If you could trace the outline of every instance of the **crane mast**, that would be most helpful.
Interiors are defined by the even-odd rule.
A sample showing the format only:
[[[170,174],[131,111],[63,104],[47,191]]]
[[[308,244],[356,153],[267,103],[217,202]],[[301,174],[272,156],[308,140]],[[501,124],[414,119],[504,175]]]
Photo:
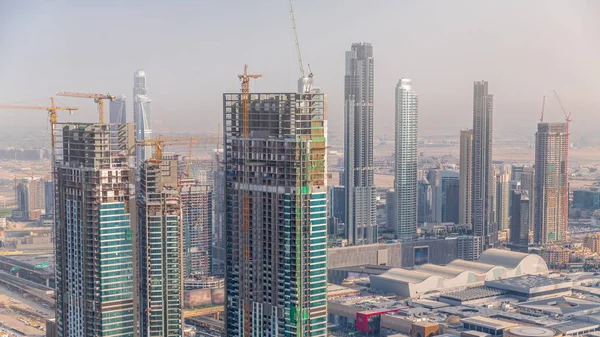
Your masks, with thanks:
[[[251,256],[250,251],[250,212],[251,196],[247,189],[242,192],[243,213],[242,222],[243,231],[242,235],[243,243],[243,263],[242,265],[244,272],[240,273],[244,286],[243,297],[244,313],[243,322],[244,336],[250,336],[251,306],[250,281],[249,276],[245,274],[250,267],[251,263],[250,260]],[[244,73],[238,76],[241,82],[242,128],[243,146],[245,155],[249,155],[249,145],[250,141],[248,138],[250,134],[250,109],[249,105],[250,93],[250,79],[263,77],[259,74],[248,74],[248,66],[244,65]],[[249,183],[249,175],[248,170],[244,170],[244,183]]]
[[[309,69],[309,73],[308,78],[305,77],[305,73],[302,60],[301,49],[299,43],[294,13],[292,0],[289,0],[290,18],[291,20],[295,46],[297,54],[298,61],[301,78],[300,77],[301,88],[299,87],[303,93],[309,93],[312,89],[313,74],[310,69],[310,65],[308,65]]]

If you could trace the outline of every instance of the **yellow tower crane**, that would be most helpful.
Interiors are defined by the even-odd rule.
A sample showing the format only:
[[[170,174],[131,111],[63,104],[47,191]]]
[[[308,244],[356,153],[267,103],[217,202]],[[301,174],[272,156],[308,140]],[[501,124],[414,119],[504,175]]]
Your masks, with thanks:
[[[242,84],[241,90],[242,116],[242,134],[243,138],[248,138],[250,131],[249,101],[250,91],[250,79],[263,77],[259,74],[248,74],[248,66],[244,65],[244,73],[238,76]],[[249,268],[250,264],[250,209],[250,197],[249,193],[246,189],[243,193],[243,241],[244,269]],[[251,310],[249,293],[250,283],[247,275],[243,275],[244,291],[244,333],[245,337],[250,335],[250,310]],[[245,184],[249,181],[247,170],[246,171]],[[248,146],[249,140],[246,139],[243,141],[246,147]],[[248,153],[249,149],[246,148],[244,152]]]
[[[109,94],[92,94],[88,93],[66,92],[60,92],[56,95],[59,96],[74,97],[81,98],[93,98],[94,102],[98,104],[98,108],[99,122],[100,124],[104,124],[104,100],[107,99],[111,101],[117,97]]]
[[[159,136],[149,139],[136,141],[136,146],[152,146],[154,149],[150,162],[161,163],[164,152],[165,146],[206,145],[214,145],[218,146],[222,140],[219,135],[214,136],[194,137],[167,137]],[[189,167],[186,167],[186,173],[189,177]]]
[[[0,105],[0,109],[23,110],[45,110],[48,112],[48,116],[51,128],[51,150],[54,151],[55,142],[55,138],[54,127],[57,122],[57,111],[68,111],[71,113],[79,108],[69,107],[57,107],[55,103],[54,97],[50,97],[50,106],[46,107],[42,106],[31,106],[9,105]]]

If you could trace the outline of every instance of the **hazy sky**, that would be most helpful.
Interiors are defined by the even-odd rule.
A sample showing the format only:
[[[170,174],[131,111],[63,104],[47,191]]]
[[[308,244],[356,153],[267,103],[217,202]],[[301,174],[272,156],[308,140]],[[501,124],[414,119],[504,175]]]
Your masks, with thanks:
[[[419,129],[421,134],[444,132],[458,135],[458,129],[472,126],[472,81],[488,79],[490,91],[495,96],[494,123],[496,135],[512,132],[534,134],[543,94],[548,95],[546,121],[562,121],[562,115],[552,94],[553,89],[558,91],[566,107],[573,112],[572,135],[594,135],[600,122],[600,1],[596,0],[401,0],[295,0],[295,12],[304,61],[311,64],[317,86],[328,94],[330,129],[335,132],[342,131],[344,54],[353,42],[365,41],[373,43],[375,59],[375,115],[376,135],[393,132],[394,88],[400,77],[413,79],[413,88],[420,94]],[[252,72],[263,74],[263,78],[252,82],[252,91],[294,91],[299,73],[286,0],[226,1],[211,0],[169,1],[18,1],[0,0],[0,103],[11,103],[48,97],[61,90],[121,94],[131,98],[134,70],[146,69],[156,131],[214,131],[222,117],[222,92],[239,91],[238,75],[247,62]],[[32,130],[41,131],[46,124],[42,116],[24,110],[20,114],[3,112],[1,124],[16,127],[32,125]],[[62,97],[60,101],[82,108],[75,120],[96,120],[92,100],[70,99]]]

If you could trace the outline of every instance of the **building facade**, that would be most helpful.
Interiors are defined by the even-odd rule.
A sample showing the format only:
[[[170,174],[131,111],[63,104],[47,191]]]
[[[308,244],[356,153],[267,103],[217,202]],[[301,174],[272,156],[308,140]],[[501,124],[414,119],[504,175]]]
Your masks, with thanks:
[[[459,213],[459,224],[464,224],[470,227],[472,226],[472,195],[473,153],[473,129],[464,129],[460,131],[460,143],[459,166],[460,180]]]
[[[492,164],[492,142],[493,120],[493,96],[488,93],[488,81],[475,81],[474,86],[473,109],[473,136],[472,191],[472,219],[473,235],[481,237],[482,251],[488,248],[497,246],[497,226],[493,215],[494,201],[494,172]]]
[[[247,106],[245,97],[238,93],[224,93],[224,106],[226,186],[225,192],[227,209],[225,217],[227,238],[226,257],[226,336],[326,336],[327,314],[326,306],[327,232],[326,141],[326,111],[324,94],[313,91],[309,93],[249,93]],[[243,118],[246,113],[249,119]]]
[[[411,79],[401,79],[396,86],[395,95],[395,181],[397,223],[396,237],[400,240],[411,240],[417,238],[417,232],[416,230],[418,218],[417,197],[417,183],[418,179],[417,166],[417,145],[418,95],[412,89]]]
[[[429,172],[429,180],[432,184],[432,192],[433,200],[432,213],[433,217],[432,222],[437,223],[445,223],[450,222],[455,223],[459,223],[459,189],[460,181],[458,172],[447,170],[438,170],[436,169]]]
[[[110,124],[57,124],[56,161],[54,165],[56,181],[55,237],[56,243],[56,318],[58,336],[134,336],[135,321],[134,316],[134,277],[133,236],[129,198],[131,194],[130,184],[133,175],[128,164],[133,146],[133,129],[127,124],[119,125],[119,138],[112,138]]]
[[[495,200],[496,204],[496,221],[499,230],[504,230],[509,228],[510,224],[510,172],[504,172],[496,175],[496,187],[495,192],[496,196]]]
[[[373,161],[374,155],[373,149],[374,87],[374,69],[373,46],[368,43],[354,43],[345,55],[345,81],[344,86],[345,114],[344,157],[345,162],[344,173],[344,184],[346,191],[346,234],[349,244],[370,244],[377,241],[376,203],[376,189],[374,181]]]
[[[534,230],[534,225],[535,203],[535,169],[532,167],[525,167],[521,173],[520,186],[521,191],[526,191],[529,199],[529,205],[530,209],[529,214],[529,230],[532,231]]]
[[[179,174],[177,157],[162,157],[164,158],[146,160],[140,168],[138,197],[137,201],[138,241],[138,272],[139,316],[140,336],[144,337],[157,336],[182,336],[183,326],[182,307],[183,283],[182,252],[182,233],[181,200],[178,188]]]
[[[345,218],[346,213],[345,204],[346,199],[345,196],[345,188],[342,186],[329,186],[328,203],[329,207],[328,214],[328,232],[333,235],[338,235],[338,224],[345,224]]]
[[[55,185],[53,180],[47,180],[49,181],[44,181],[44,187],[45,209],[45,215],[46,219],[52,219],[54,218],[55,206]]]
[[[418,206],[418,224],[422,224],[432,222],[432,211],[433,197],[432,188],[430,182],[425,178],[420,178],[417,184],[418,188],[417,204]]]
[[[213,219],[213,210],[212,206],[213,198],[213,186],[203,184],[193,180],[184,180],[180,182],[180,193],[182,213],[183,231],[184,245],[183,249],[184,255],[184,277],[187,278],[194,276],[208,276],[212,275],[212,263],[213,237],[212,233]]]
[[[150,109],[151,101],[147,94],[146,75],[143,70],[139,70],[134,73],[133,106],[133,110],[135,130],[135,137],[136,141],[140,141],[150,139],[152,134],[151,127],[151,114]],[[152,155],[152,146],[136,146],[136,173],[139,173],[139,169],[144,161],[150,159]]]
[[[43,179],[39,177],[30,177],[28,178],[24,178],[16,181],[15,192],[16,208],[12,212],[13,219],[18,220],[30,221],[39,219],[45,211],[46,206],[45,205],[46,200],[45,196],[44,187],[45,187]]]
[[[535,204],[534,243],[543,245],[554,241],[566,239],[568,214],[568,201],[569,197],[568,188],[568,129],[566,123],[538,123],[538,129],[536,135],[535,162]]]
[[[511,193],[511,205],[509,248],[514,251],[520,251],[518,252],[528,253],[529,241],[529,224],[531,215],[530,212],[530,200],[527,191],[517,191],[513,190]]]

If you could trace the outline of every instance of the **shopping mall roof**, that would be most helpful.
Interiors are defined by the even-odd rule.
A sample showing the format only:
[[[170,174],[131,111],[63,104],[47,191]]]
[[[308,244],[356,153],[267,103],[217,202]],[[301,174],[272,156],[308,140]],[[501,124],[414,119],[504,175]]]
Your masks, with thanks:
[[[532,274],[546,274],[548,270],[546,263],[538,254],[527,254],[495,249],[489,249],[482,253],[478,261],[468,261],[457,259],[444,266],[430,264],[426,264],[415,269],[392,268],[378,275],[370,275],[371,287],[385,292],[394,293],[406,297],[417,297],[430,291],[467,286],[471,284],[480,284],[487,280],[495,280],[503,278]]]

